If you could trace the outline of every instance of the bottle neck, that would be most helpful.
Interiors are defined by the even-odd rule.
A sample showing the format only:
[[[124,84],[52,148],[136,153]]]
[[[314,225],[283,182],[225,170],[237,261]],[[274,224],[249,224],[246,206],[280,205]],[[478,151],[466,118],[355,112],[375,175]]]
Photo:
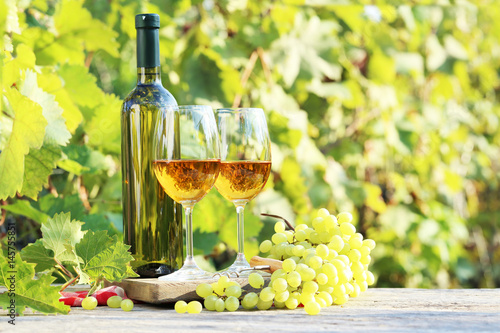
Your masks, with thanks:
[[[160,65],[155,67],[138,67],[137,69],[137,73],[138,77],[137,82],[138,85],[149,85],[157,83],[161,83]]]

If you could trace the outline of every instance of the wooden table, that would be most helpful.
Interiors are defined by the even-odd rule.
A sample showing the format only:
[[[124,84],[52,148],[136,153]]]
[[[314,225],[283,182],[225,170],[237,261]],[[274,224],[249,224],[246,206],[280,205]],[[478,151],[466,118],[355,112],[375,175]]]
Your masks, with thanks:
[[[8,324],[5,315],[0,316],[0,332],[27,332],[31,333],[46,332],[113,332],[294,332],[363,332],[378,331],[417,332],[421,331],[436,332],[500,332],[500,289],[433,290],[415,289],[369,289],[359,297],[351,300],[343,306],[334,306],[324,309],[316,316],[308,316],[302,308],[293,310],[244,311],[216,313],[204,310],[201,314],[176,314],[172,305],[156,306],[146,304],[136,305],[131,312],[125,312],[120,309],[113,309],[103,306],[89,312],[80,308],[73,308],[69,315],[48,316],[36,314],[17,317],[15,328]]]

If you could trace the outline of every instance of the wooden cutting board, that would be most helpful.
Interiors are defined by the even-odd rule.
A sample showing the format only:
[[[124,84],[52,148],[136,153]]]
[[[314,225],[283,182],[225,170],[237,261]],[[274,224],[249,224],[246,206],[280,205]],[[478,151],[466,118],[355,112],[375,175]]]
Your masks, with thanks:
[[[197,286],[201,283],[211,283],[216,282],[217,279],[193,281],[187,282],[176,282],[160,281],[155,278],[144,278],[138,279],[136,278],[132,279],[125,279],[121,282],[110,283],[106,283],[106,286],[113,285],[122,287],[125,291],[127,296],[132,299],[154,304],[168,303],[175,302],[179,300],[189,301],[192,300],[202,300],[195,292]],[[248,290],[254,290],[248,283],[248,278],[231,278],[231,280],[240,283],[243,289]]]

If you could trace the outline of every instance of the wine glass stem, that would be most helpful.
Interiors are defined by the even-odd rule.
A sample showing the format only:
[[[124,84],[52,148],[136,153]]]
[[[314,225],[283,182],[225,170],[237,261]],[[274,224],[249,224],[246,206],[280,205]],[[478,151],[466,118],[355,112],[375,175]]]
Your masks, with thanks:
[[[186,257],[186,261],[194,259],[193,258],[193,240],[192,219],[192,213],[194,206],[195,205],[186,205],[184,206],[183,206],[185,214],[186,226],[186,250],[187,254]]]
[[[238,249],[238,254],[240,254],[244,253],[244,209],[245,205],[244,204],[242,205],[238,205],[236,206],[237,216],[237,229]]]

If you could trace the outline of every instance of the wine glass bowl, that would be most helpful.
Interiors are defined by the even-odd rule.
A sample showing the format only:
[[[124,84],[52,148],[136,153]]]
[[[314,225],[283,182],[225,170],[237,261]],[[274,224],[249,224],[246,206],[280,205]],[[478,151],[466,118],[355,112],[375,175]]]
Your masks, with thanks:
[[[153,168],[157,179],[164,190],[173,200],[181,204],[185,210],[186,230],[186,258],[181,269],[174,273],[159,277],[159,280],[170,281],[182,281],[209,278],[210,274],[200,269],[194,261],[193,252],[192,212],[194,205],[206,195],[214,185],[219,173],[220,162],[219,141],[215,119],[211,107],[198,105],[190,105],[188,106],[170,106],[162,110],[156,124],[154,136],[154,155]]]
[[[271,159],[270,140],[266,120],[263,110],[259,108],[225,108],[216,110],[217,121],[221,144],[221,156],[220,173],[215,185],[220,194],[235,205],[237,213],[237,228],[238,252],[236,260],[227,270],[236,271],[250,266],[244,255],[244,208],[247,203],[258,195],[264,187],[268,179],[271,168]],[[242,274],[248,276],[250,270]]]

